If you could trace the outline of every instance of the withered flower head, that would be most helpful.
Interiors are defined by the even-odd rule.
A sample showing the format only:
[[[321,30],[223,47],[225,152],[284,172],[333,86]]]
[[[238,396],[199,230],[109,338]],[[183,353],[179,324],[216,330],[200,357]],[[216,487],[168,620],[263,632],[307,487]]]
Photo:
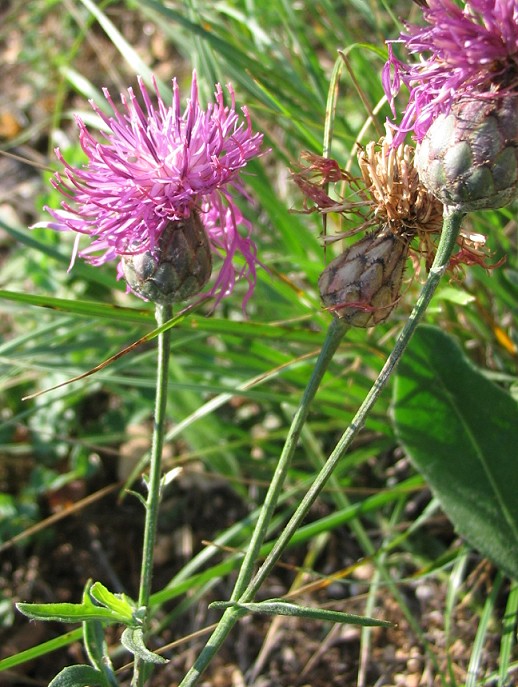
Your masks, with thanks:
[[[442,224],[443,205],[420,183],[419,176],[414,164],[414,149],[408,145],[393,147],[391,137],[384,137],[379,143],[371,142],[357,154],[358,160],[362,175],[366,194],[370,199],[372,213],[377,223],[387,224],[396,236],[411,233],[421,236],[428,232],[439,232]]]
[[[305,212],[336,213],[354,216],[357,225],[352,229],[325,239],[327,243],[349,237],[361,231],[367,231],[366,235],[329,263],[318,281],[323,302],[328,309],[354,326],[367,327],[386,321],[399,299],[403,273],[410,250],[423,258],[428,269],[435,255],[437,238],[442,228],[443,204],[421,184],[414,162],[414,149],[408,145],[393,146],[390,133],[378,142],[371,142],[359,150],[357,157],[362,177],[355,177],[340,168],[336,161],[308,154],[304,155],[305,166],[292,176],[305,195]],[[452,260],[452,267],[461,264],[483,264],[483,242],[461,232],[458,240],[459,250]],[[328,185],[336,180],[346,185],[346,198],[329,196]]]

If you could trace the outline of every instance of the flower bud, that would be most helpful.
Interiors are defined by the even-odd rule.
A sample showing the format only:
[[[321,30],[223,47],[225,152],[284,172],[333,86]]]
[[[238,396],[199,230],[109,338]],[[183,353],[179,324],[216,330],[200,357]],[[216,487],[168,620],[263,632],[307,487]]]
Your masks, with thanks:
[[[388,317],[399,299],[402,279],[412,233],[395,234],[385,225],[380,231],[366,236],[354,244],[329,264],[319,278],[319,286],[322,299],[327,308],[352,326],[361,327],[368,327],[384,322]]]
[[[131,289],[139,296],[155,303],[166,304],[183,301],[199,293],[210,277],[212,270],[212,260],[210,247],[206,232],[198,214],[194,211],[188,218],[170,222],[161,234],[154,250],[138,254],[125,256],[122,260],[124,276]]]
[[[430,127],[417,149],[415,161],[421,183],[442,202],[461,211],[468,211],[503,207],[518,195],[518,96],[510,95],[504,97],[472,98],[464,97],[455,104],[448,115],[439,115]]]

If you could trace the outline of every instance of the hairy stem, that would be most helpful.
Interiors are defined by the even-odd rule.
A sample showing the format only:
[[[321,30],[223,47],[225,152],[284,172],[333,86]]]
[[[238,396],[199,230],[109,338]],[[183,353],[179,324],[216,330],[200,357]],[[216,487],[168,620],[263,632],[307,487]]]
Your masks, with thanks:
[[[150,456],[150,466],[147,487],[146,510],[138,603],[139,607],[145,608],[146,617],[144,623],[144,633],[146,629],[149,612],[149,603],[153,572],[153,554],[155,542],[160,498],[161,476],[161,464],[164,434],[164,426],[166,410],[171,330],[167,330],[158,335],[157,376],[152,446]],[[170,305],[156,305],[156,319],[159,327],[172,318],[172,309]],[[141,658],[137,656],[135,660],[135,667],[133,684],[140,687],[144,684],[146,672]]]

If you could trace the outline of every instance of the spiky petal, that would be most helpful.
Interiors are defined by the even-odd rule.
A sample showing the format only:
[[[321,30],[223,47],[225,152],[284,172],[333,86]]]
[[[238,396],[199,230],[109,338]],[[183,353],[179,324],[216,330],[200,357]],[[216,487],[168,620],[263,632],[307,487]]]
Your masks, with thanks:
[[[458,3],[451,0],[428,0],[423,9],[424,26],[408,25],[397,42],[403,43],[409,54],[421,56],[417,62],[408,64],[398,60],[389,43],[389,59],[383,70],[383,86],[395,112],[394,99],[404,83],[410,91],[409,100],[394,139],[394,145],[399,145],[407,132],[413,131],[417,141],[422,140],[430,126],[440,114],[448,114],[452,106],[460,97],[467,96],[484,100],[518,93],[518,4],[516,0],[468,0]]]

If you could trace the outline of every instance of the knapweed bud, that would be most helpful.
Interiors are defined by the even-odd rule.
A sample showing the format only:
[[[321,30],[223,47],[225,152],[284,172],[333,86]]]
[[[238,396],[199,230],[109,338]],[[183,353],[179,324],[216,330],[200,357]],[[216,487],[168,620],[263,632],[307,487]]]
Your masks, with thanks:
[[[352,326],[365,328],[384,322],[388,317],[399,300],[401,284],[405,265],[413,232],[393,233],[386,224],[378,232],[370,234],[355,243],[328,265],[319,278],[319,288],[325,307]]]
[[[444,204],[452,206],[461,211],[499,208],[505,206],[518,195],[518,96],[509,95],[504,97],[471,98],[466,96],[453,105],[449,115],[440,114],[430,127],[417,149],[415,161],[421,183]]]
[[[168,304],[183,301],[198,294],[210,278],[212,270],[212,261],[210,245],[205,229],[197,212],[193,211],[188,218],[170,222],[160,236],[156,248],[152,251],[123,257],[122,261],[124,276],[131,289],[140,296],[155,303]]]

